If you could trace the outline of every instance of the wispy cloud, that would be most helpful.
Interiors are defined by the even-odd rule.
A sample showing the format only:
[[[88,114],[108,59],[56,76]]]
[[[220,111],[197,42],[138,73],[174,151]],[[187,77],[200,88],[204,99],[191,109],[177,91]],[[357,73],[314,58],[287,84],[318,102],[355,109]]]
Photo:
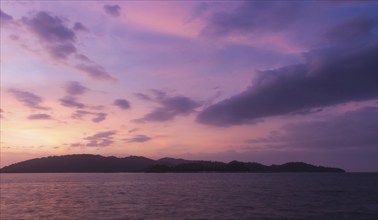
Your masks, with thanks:
[[[246,1],[240,4],[235,9],[231,10],[217,11],[208,16],[206,23],[207,23],[201,32],[202,35],[214,38],[215,37],[220,37],[235,34],[259,34],[269,32],[276,32],[286,28],[287,26],[296,21],[301,14],[299,12],[300,3],[294,1],[290,2],[270,1]]]
[[[80,84],[79,82],[75,81],[68,81],[64,86],[64,88],[67,94],[70,95],[74,96],[78,95],[82,95],[83,94],[89,90],[88,88]]]
[[[47,42],[52,43],[62,43],[69,42],[73,43],[76,38],[74,31],[64,25],[64,23],[62,19],[56,16],[51,16],[47,11],[41,11],[36,13],[34,17],[30,18],[24,17],[22,21],[26,25],[35,33],[37,34],[39,38]]]
[[[134,137],[126,139],[123,140],[127,142],[125,143],[132,143],[136,142],[140,143],[149,141],[150,139],[151,141],[151,137],[149,137],[145,135],[135,135]]]
[[[65,97],[64,97],[60,99],[59,100],[62,106],[68,107],[71,108],[77,108],[81,109],[86,107],[86,105],[80,102],[78,102],[76,97],[71,96],[67,96]]]
[[[31,114],[33,115],[29,115],[28,118],[30,120],[49,120],[53,118],[49,115],[47,114]]]
[[[75,22],[74,27],[73,25],[73,30],[76,31],[82,31],[87,32],[89,31],[88,28],[84,26],[81,22]]]
[[[134,96],[138,98],[138,99],[150,101],[151,99],[147,94],[141,93],[134,93]]]
[[[80,142],[71,143],[70,146],[71,147],[105,147],[109,146],[114,143],[113,138],[113,137],[117,132],[114,130],[111,130],[107,131],[99,132],[95,134],[90,136],[84,137],[82,141]]]
[[[99,80],[106,80],[115,81],[115,78],[113,77],[107,72],[105,70],[102,66],[95,64],[77,64],[79,65],[75,65],[75,68],[89,75],[91,78]]]
[[[121,7],[118,5],[104,5],[103,8],[106,13],[111,16],[115,17],[119,17],[120,15]]]
[[[56,16],[46,11],[36,11],[27,16],[22,17],[21,21],[16,23],[20,26],[26,27],[26,29],[37,37],[44,51],[48,53],[53,60],[65,65],[70,66],[92,78],[98,80],[110,80],[114,81],[116,79],[109,74],[104,67],[96,63],[80,52],[77,46],[78,42],[78,37],[77,32],[89,32],[85,25],[80,22],[75,22],[73,26],[71,27],[67,24],[69,20],[61,16]],[[1,11],[1,17],[2,23],[11,21],[13,20],[11,16]],[[28,48],[27,46],[23,45],[23,48]]]
[[[83,110],[78,110],[74,112],[71,117],[74,119],[81,119],[87,115],[89,115],[93,116],[91,120],[96,123],[97,123],[101,122],[105,120],[107,116],[107,114],[102,112],[91,112]]]
[[[121,109],[125,110],[130,108],[130,104],[129,101],[128,101],[124,99],[116,99],[113,104],[114,105],[120,108]]]
[[[4,25],[8,23],[13,21],[13,17],[8,14],[4,12],[0,9],[0,20],[1,24],[5,24]]]
[[[377,20],[374,18],[365,14],[361,14],[350,18],[350,19],[328,29],[324,35],[327,40],[333,44],[339,45],[358,44],[365,43],[371,40],[366,38],[372,38],[377,37],[373,33],[374,28],[376,28],[377,24]]]
[[[17,89],[9,89],[8,92],[12,94],[18,101],[22,103],[26,106],[32,109],[47,110],[51,109],[50,108],[42,106],[41,104],[43,103],[43,98],[30,92]]]
[[[86,142],[84,143],[75,143],[71,144],[72,147],[76,147],[80,146],[84,147],[106,147],[114,143],[113,138],[113,137],[117,132],[113,130],[108,130],[110,131],[99,132],[91,136],[84,137],[83,140]]]
[[[160,107],[155,108],[153,111],[147,114],[143,117],[139,119],[133,120],[138,123],[151,122],[161,122],[173,120],[176,116],[180,116],[187,115],[194,112],[195,109],[201,106],[201,103],[184,96],[175,96],[169,97],[164,91],[156,90],[151,90],[154,94],[155,98],[152,100],[160,105]]]

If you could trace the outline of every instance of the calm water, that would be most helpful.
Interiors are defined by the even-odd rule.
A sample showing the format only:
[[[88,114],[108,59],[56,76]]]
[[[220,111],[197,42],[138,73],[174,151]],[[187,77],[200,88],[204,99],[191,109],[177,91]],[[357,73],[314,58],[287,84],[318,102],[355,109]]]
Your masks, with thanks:
[[[146,174],[142,173],[134,174],[126,173],[104,174],[1,174],[1,219],[177,219],[212,219],[216,220],[227,219],[317,219],[321,220],[330,219],[378,219],[378,203],[377,174],[350,173],[316,174],[305,173],[265,174],[243,174],[233,173],[229,174],[209,173],[185,174]]]

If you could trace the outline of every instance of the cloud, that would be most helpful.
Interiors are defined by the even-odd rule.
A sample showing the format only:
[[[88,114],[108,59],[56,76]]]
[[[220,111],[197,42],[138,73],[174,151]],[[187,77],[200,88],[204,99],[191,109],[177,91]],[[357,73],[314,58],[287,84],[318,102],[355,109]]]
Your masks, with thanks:
[[[350,44],[350,43],[354,44],[364,42],[366,42],[367,38],[372,38],[377,37],[371,32],[377,25],[377,20],[371,17],[366,14],[360,14],[344,22],[329,29],[323,36],[333,44]]]
[[[231,11],[228,7],[226,11],[218,11],[212,14],[207,18],[205,27],[201,30],[200,35],[212,37],[220,37],[235,34],[259,34],[267,32],[277,32],[284,29],[292,23],[296,21],[299,15],[299,3],[294,1],[290,2],[284,1],[245,1]]]
[[[132,138],[128,139],[123,139],[127,142],[125,143],[132,143],[136,142],[140,143],[149,141],[150,139],[151,141],[151,138],[147,136],[143,135],[137,135]]]
[[[171,97],[167,96],[165,92],[158,90],[151,91],[155,94],[155,99],[152,100],[156,102],[161,106],[156,108],[151,112],[147,114],[143,117],[139,119],[133,120],[140,123],[147,122],[160,122],[172,120],[177,116],[182,115],[187,115],[193,112],[197,108],[201,106],[200,102],[195,101],[187,97],[183,96],[175,96]]]
[[[197,121],[204,124],[219,126],[226,126],[250,123],[258,119],[271,116],[283,115],[298,112],[304,112],[310,109],[334,105],[352,101],[360,101],[373,99],[377,99],[377,83],[378,71],[376,63],[377,58],[377,44],[356,50],[336,49],[313,50],[306,54],[306,63],[279,68],[260,72],[252,85],[243,92],[232,97],[212,105],[200,112],[197,117]]]
[[[138,128],[134,128],[132,129],[131,129],[127,132],[132,133],[139,130]]]
[[[143,93],[134,93],[135,97],[136,97],[142,100],[150,101],[151,99],[149,96]]]
[[[48,120],[52,119],[50,115],[46,114],[31,114],[33,115],[29,115],[28,118],[30,120]]]
[[[30,31],[36,35],[49,55],[55,60],[61,62],[66,65],[68,65],[86,74],[94,79],[101,80],[115,80],[103,67],[95,63],[86,56],[82,54],[80,54],[76,46],[77,35],[76,34],[77,31],[88,31],[86,27],[80,22],[75,22],[72,28],[68,27],[65,23],[66,19],[62,17],[54,16],[45,11],[39,11],[29,17],[22,17],[22,24],[26,26]],[[80,63],[72,64],[72,62],[67,62],[69,57],[76,58]]]
[[[84,116],[89,114],[91,115],[94,113],[82,110],[77,110],[72,114],[71,118],[81,120]]]
[[[95,116],[92,120],[93,122],[98,123],[104,121],[106,119],[107,115],[106,113],[96,113],[96,118]]]
[[[52,45],[48,47],[48,50],[50,54],[53,58],[60,59],[66,59],[72,54],[76,53],[77,51],[75,46],[71,43],[66,43],[62,44]]]
[[[75,68],[89,75],[91,78],[99,80],[109,80],[114,81],[115,79],[108,73],[105,70],[102,66],[94,64],[79,64],[75,66]]]
[[[100,112],[100,113],[95,112],[91,112],[82,110],[78,110],[74,112],[71,117],[74,119],[81,119],[85,116],[87,115],[91,115],[93,116],[92,119],[93,122],[97,123],[101,122],[105,120],[107,116],[107,114],[105,113]]]
[[[137,119],[134,121],[140,123],[149,122],[162,122],[166,121],[173,120],[176,115],[173,113],[166,111],[166,109],[164,108],[158,108],[147,114],[143,117],[139,119]]]
[[[8,14],[4,12],[0,9],[0,21],[2,24],[6,24],[13,21],[13,17]]]
[[[106,138],[113,138],[111,137],[117,133],[115,130],[108,130],[110,131],[99,132],[91,136],[86,137],[83,139],[88,140],[96,140]]]
[[[76,31],[81,31],[88,32],[89,30],[80,22],[75,22],[74,27],[73,25],[73,30]]]
[[[40,105],[43,103],[43,98],[34,94],[30,92],[20,90],[16,89],[9,89],[8,92],[12,94],[18,101],[23,103],[26,106],[32,109],[46,110],[51,109]]]
[[[37,34],[39,38],[50,43],[74,42],[76,37],[74,31],[69,28],[65,26],[62,19],[56,16],[51,16],[48,12],[40,11],[31,19],[24,17],[22,21],[26,25],[35,33]]]
[[[377,125],[378,117],[378,111],[377,107],[366,107],[336,115],[324,117],[323,119],[310,121],[285,124],[280,131],[282,132],[273,133],[267,137],[248,140],[247,142],[253,144],[261,144],[270,145],[274,147],[314,148],[330,149],[349,148],[376,148],[378,139],[378,129]]]
[[[92,62],[88,57],[82,54],[75,54],[75,58],[77,58],[79,60],[90,63]]]
[[[78,142],[75,143],[71,143],[70,146],[71,147],[83,147],[86,145]]]
[[[49,12],[41,11],[36,13],[34,17],[30,18],[24,17],[22,19],[23,24],[27,26],[33,33],[37,35],[39,39],[43,42],[46,49],[49,53],[54,59],[66,59],[72,54],[76,53],[77,50],[74,44],[76,39],[76,36],[74,31],[65,25],[63,19],[56,16],[53,16],[48,13]]]
[[[112,140],[114,135],[117,133],[116,131],[112,130],[108,131],[102,132],[97,133],[94,135],[86,137],[83,139],[88,141],[85,145],[85,146],[90,147],[105,147],[110,145],[115,142]]]
[[[128,109],[130,108],[130,104],[129,101],[128,101],[124,99],[116,99],[113,104],[113,105],[117,106],[121,109]]]
[[[66,107],[73,108],[85,108],[86,106],[86,105],[77,101],[76,97],[70,96],[66,96],[66,97],[59,99],[59,100],[61,104],[62,105]]]
[[[88,88],[80,84],[79,82],[75,81],[68,81],[65,85],[64,87],[67,94],[70,95],[74,96],[78,95],[82,95],[83,94],[89,90]]]
[[[115,17],[119,17],[120,15],[121,7],[118,5],[104,5],[103,8],[106,13],[111,16]]]
[[[79,142],[70,144],[71,147],[106,147],[114,143],[113,138],[113,137],[117,132],[113,130],[109,130],[109,131],[100,132],[95,134],[91,136],[84,137],[83,139],[85,142],[83,143]]]
[[[98,140],[100,141],[94,140],[93,140],[87,143],[85,146],[90,147],[106,147],[114,143],[114,141],[108,139],[104,139],[102,140]]]

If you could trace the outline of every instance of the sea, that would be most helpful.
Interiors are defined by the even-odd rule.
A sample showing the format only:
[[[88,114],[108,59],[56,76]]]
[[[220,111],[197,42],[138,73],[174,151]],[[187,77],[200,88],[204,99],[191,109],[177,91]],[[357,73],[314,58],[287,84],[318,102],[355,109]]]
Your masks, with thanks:
[[[23,219],[81,220],[112,219],[140,220],[149,219],[157,220],[178,219],[249,220],[309,219],[324,220],[341,220],[378,219],[378,173],[49,173],[33,174],[0,174],[0,219],[4,220]]]

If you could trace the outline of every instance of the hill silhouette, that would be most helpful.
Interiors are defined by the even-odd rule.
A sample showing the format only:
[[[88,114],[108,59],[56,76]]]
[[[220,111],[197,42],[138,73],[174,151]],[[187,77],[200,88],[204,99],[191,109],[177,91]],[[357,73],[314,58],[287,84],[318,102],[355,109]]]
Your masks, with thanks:
[[[346,172],[342,169],[311,165],[301,162],[291,162],[280,165],[271,165],[269,166],[257,163],[234,161],[228,163],[213,161],[188,160],[171,158],[164,158],[157,160],[150,159],[145,157],[135,156],[131,156],[123,158],[118,158],[113,156],[107,157],[98,155],[84,154],[78,154],[74,155],[52,156],[28,160],[3,167],[0,171],[2,173],[48,173],[89,172]]]

